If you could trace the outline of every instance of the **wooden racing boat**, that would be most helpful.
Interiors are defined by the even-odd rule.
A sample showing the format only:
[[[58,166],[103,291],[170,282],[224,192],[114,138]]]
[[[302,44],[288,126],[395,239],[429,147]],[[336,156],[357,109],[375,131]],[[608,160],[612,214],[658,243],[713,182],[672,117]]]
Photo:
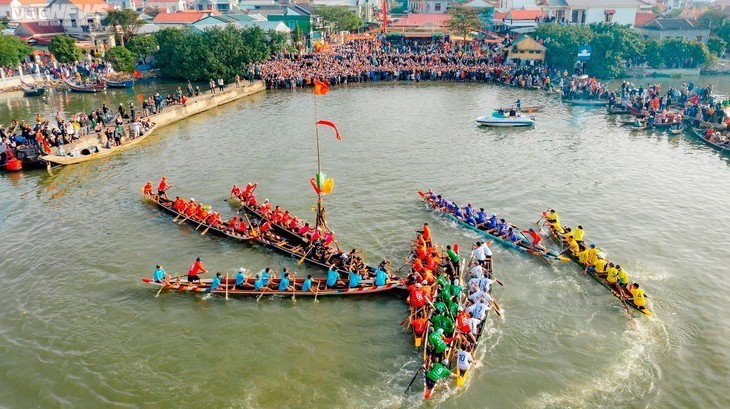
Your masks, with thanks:
[[[116,154],[126,149],[139,144],[151,135],[155,129],[155,124],[143,134],[134,139],[126,139],[120,146],[116,146],[109,148],[104,147],[98,143],[98,138],[89,138],[83,139],[70,145],[65,145],[65,148],[70,150],[76,148],[80,153],[76,156],[68,156],[68,151],[66,156],[61,156],[52,154],[41,156],[41,159],[54,164],[63,165],[71,165],[89,161],[105,157]]]
[[[605,287],[611,291],[611,294],[618,298],[627,305],[649,316],[654,314],[647,308],[641,308],[638,306],[631,300],[624,297],[617,291],[615,287],[604,278],[591,271],[587,267],[586,263],[582,263],[577,256],[573,255],[569,250],[565,253],[588,274]],[[563,235],[555,230],[551,223],[547,223],[548,228],[549,226],[551,236],[556,243],[557,244],[562,247],[563,245]]]
[[[314,296],[363,295],[381,293],[398,289],[399,285],[397,281],[389,282],[382,286],[377,286],[367,282],[351,288],[346,286],[327,287],[324,279],[313,280],[312,290],[301,291],[304,278],[290,279],[290,285],[295,285],[296,291],[278,291],[280,279],[276,278],[272,279],[268,286],[255,290],[252,284],[246,283],[242,289],[235,288],[235,278],[221,279],[221,286],[215,290],[210,290],[212,279],[203,279],[199,282],[188,282],[186,278],[177,277],[161,283],[156,282],[151,278],[142,278],[142,282],[158,289],[162,287],[171,291],[201,293],[209,293],[234,296],[258,296],[262,295],[273,296],[302,296],[307,297]]]
[[[713,142],[706,138],[704,134],[704,130],[699,128],[690,128],[690,134],[696,138],[700,140],[706,144],[718,150],[722,153],[730,152],[730,144],[726,144],[724,145],[718,142]]]
[[[585,106],[590,107],[601,106],[605,106],[608,104],[608,100],[598,99],[563,99],[563,103],[564,102],[570,105],[577,106]]]
[[[456,380],[455,382],[457,387],[462,387],[465,383],[468,376],[471,372],[471,369],[475,366],[476,362],[472,361],[471,365],[466,371],[462,372],[458,366],[459,363],[457,359],[456,364]],[[482,336],[487,326],[483,324],[479,329],[476,338],[476,342],[471,353],[472,356],[475,360],[477,353],[478,349],[482,342]],[[492,277],[492,270],[493,265],[490,261],[485,268],[488,272],[490,277]],[[485,318],[485,322],[489,316],[487,311],[487,315]],[[491,286],[488,292],[491,296]]]
[[[253,239],[253,236],[248,233],[243,234],[239,232],[227,231],[228,224],[224,221],[220,221],[220,227],[212,226],[198,219],[191,218],[187,218],[173,207],[173,201],[158,197],[155,193],[147,196],[152,202],[165,212],[176,217],[177,219],[178,215],[182,223],[186,223],[190,226],[197,226],[196,231],[199,227],[203,231],[208,231],[219,236],[230,238],[239,241],[249,241]]]
[[[106,83],[102,82],[98,84],[94,84],[88,85],[87,84],[75,83],[66,79],[65,83],[71,91],[78,92],[89,93],[93,93],[105,90],[106,88]]]
[[[428,197],[423,191],[417,192],[428,208],[432,209],[439,214],[457,222],[461,226],[478,233],[503,245],[508,248],[514,249],[522,252],[539,256],[549,260],[553,260],[568,261],[569,259],[559,255],[553,250],[542,251],[538,249],[531,249],[531,242],[520,233],[517,234],[519,241],[514,243],[498,236],[488,232],[485,227],[479,227],[473,226],[458,218],[451,213],[437,207]],[[513,228],[519,232],[523,231],[514,225]]]
[[[21,80],[20,87],[26,97],[41,96],[45,93],[45,86],[37,86],[32,84],[28,84],[22,81]]]

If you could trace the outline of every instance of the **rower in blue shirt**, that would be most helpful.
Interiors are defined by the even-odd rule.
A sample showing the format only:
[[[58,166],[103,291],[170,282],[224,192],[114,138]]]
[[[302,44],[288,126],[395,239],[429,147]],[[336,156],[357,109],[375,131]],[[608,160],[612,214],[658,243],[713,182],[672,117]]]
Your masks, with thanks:
[[[438,195],[437,198],[437,206],[442,208],[446,206],[447,205],[447,201],[440,195]]]
[[[506,219],[500,219],[500,222],[497,224],[499,236],[504,236],[508,233],[509,225],[505,220]]]
[[[476,213],[476,219],[477,225],[482,225],[486,223],[487,221],[487,214],[484,210],[484,208],[480,208],[480,211]]]
[[[211,292],[218,289],[220,287],[221,281],[221,273],[216,273],[215,279],[214,277],[212,281],[210,287],[207,291],[207,292]]]
[[[261,288],[265,286],[265,285],[262,278],[258,274],[255,276],[254,285],[254,289],[255,291],[259,291]]]
[[[162,265],[156,265],[156,267],[153,273],[153,281],[157,283],[162,283],[165,279],[169,278],[165,271],[161,266]]]
[[[492,214],[486,225],[488,231],[491,232],[497,229],[497,225],[498,221],[496,215],[497,214]]]
[[[468,216],[472,215],[474,211],[474,209],[471,203],[468,203],[466,207],[464,209],[464,213]]]
[[[326,284],[327,287],[333,287],[338,283],[339,279],[339,273],[338,273],[334,264],[332,264],[329,269],[328,272]]]
[[[235,281],[235,288],[240,289],[242,289],[246,280],[244,273],[246,271],[242,266],[238,271]]]
[[[464,215],[460,208],[457,206],[455,206],[454,210],[453,208],[453,213],[457,218],[462,220],[464,219]]]
[[[377,286],[381,286],[385,285],[388,277],[388,274],[384,271],[381,269],[377,269],[375,275],[375,285]]]
[[[293,291],[294,289],[291,285],[290,287],[289,273],[284,270],[282,271],[283,275],[279,283],[278,291]]]
[[[505,238],[511,242],[513,243],[517,243],[519,240],[513,228],[511,226],[508,230],[508,231]]]
[[[259,274],[261,274],[261,278],[263,282],[263,285],[268,285],[271,279],[271,271],[269,267],[267,267]]]
[[[472,214],[468,214],[466,217],[465,222],[473,226],[476,226],[477,222]]]
[[[303,283],[302,286],[302,291],[311,291],[312,283],[312,276],[311,274],[307,276],[307,277]]]
[[[350,288],[353,288],[358,286],[361,280],[361,276],[355,272],[353,271],[349,271],[349,284],[348,284]]]

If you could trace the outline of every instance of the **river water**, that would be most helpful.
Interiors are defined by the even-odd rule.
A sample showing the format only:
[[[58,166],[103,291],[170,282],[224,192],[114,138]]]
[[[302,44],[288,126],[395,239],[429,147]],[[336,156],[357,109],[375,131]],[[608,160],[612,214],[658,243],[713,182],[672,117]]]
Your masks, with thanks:
[[[388,257],[400,266],[416,229],[430,222],[436,242],[468,248],[478,237],[432,214],[419,203],[417,189],[433,188],[464,206],[468,200],[525,228],[533,225],[545,208],[557,208],[565,225],[583,224],[589,241],[598,243],[647,290],[657,317],[636,317],[638,329],[633,332],[622,304],[572,263],[551,264],[495,246],[495,274],[504,284],[493,292],[506,314],[490,323],[489,334],[467,387],[422,402],[419,380],[408,394],[402,393],[419,364],[419,355],[399,324],[407,310],[399,294],[359,298],[283,299],[207,299],[184,294],[156,293],[139,282],[160,262],[171,273],[182,273],[198,255],[211,272],[288,266],[307,274],[320,272],[255,245],[240,245],[179,226],[140,198],[140,186],[165,174],[174,186],[170,192],[211,204],[227,217],[235,212],[224,202],[231,185],[257,181],[257,195],[312,221],[315,197],[307,180],[316,169],[312,93],[300,90],[262,93],[159,130],[142,145],[111,158],[57,170],[0,174],[0,276],[5,287],[0,317],[0,407],[157,407],[295,408],[328,407],[653,408],[730,407],[730,323],[726,282],[730,217],[727,211],[730,159],[687,137],[653,132],[631,133],[599,109],[571,108],[543,94],[481,84],[380,84],[337,88],[318,100],[318,117],[336,121],[344,140],[339,143],[328,129],[321,129],[323,168],[336,182],[334,194],[326,198],[328,221],[342,245],[362,247],[369,263]],[[174,83],[138,85],[134,92],[116,91],[100,95],[56,94],[32,101],[13,94],[0,96],[0,121],[88,109],[106,101],[113,107],[156,89],[174,89]],[[519,97],[525,105],[546,104],[533,130],[479,129],[472,120],[490,107],[508,104]],[[728,81],[715,79],[716,91],[729,93]]]

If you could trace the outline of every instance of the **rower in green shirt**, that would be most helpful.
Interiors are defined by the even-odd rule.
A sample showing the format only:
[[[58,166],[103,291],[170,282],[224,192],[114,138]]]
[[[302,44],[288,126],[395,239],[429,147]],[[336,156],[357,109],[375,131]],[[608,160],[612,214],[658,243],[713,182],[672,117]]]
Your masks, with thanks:
[[[427,389],[425,397],[430,397],[431,392],[439,381],[448,378],[451,374],[448,368],[439,362],[434,362],[430,370],[426,373],[425,377],[426,389]]]

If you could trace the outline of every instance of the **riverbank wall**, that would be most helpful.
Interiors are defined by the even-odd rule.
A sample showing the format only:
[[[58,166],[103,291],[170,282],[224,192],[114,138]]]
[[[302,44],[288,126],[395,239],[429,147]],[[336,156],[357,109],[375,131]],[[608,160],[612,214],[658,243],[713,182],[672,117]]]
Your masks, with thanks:
[[[216,88],[216,93],[212,95],[209,91],[187,100],[185,105],[174,105],[165,107],[162,112],[147,117],[155,124],[155,130],[217,107],[230,103],[265,90],[265,85],[261,80],[250,83],[243,81],[239,87],[232,83],[220,93]],[[100,151],[107,141],[103,131],[82,137],[72,144],[64,145],[64,149],[67,154],[76,148],[82,157]],[[58,149],[54,147],[51,154],[43,159],[63,158],[56,156]],[[125,122],[125,140],[131,133],[131,125]]]

